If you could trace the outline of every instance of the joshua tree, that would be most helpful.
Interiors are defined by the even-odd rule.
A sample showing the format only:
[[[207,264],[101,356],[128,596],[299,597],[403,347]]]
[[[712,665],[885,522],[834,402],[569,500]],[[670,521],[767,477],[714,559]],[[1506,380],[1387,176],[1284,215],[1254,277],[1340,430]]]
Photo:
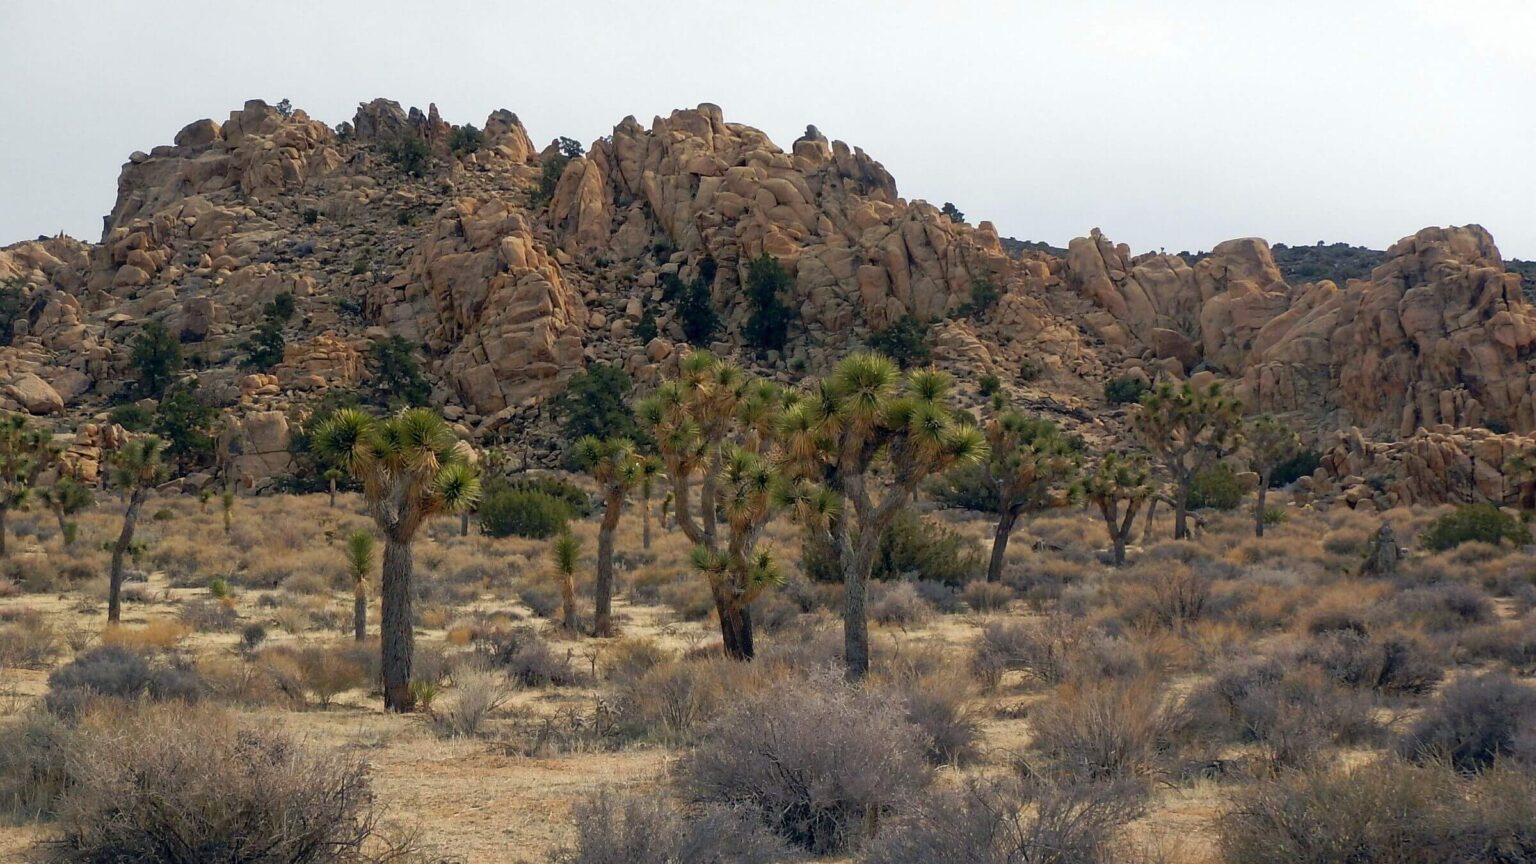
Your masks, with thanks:
[[[65,546],[73,546],[78,526],[69,518],[94,505],[94,497],[91,489],[73,476],[63,475],[51,486],[39,490],[39,494],[50,511],[54,514]]]
[[[0,557],[6,554],[6,518],[10,510],[24,508],[35,488],[39,475],[55,461],[58,452],[51,443],[51,434],[48,430],[31,427],[25,414],[7,413],[0,417]]]
[[[330,467],[325,470],[323,476],[328,482],[329,507],[334,509],[336,505],[336,499],[339,481],[345,477],[345,473],[338,468],[334,467]]]
[[[155,435],[132,439],[118,451],[114,459],[114,478],[117,485],[128,492],[128,504],[119,536],[112,549],[109,584],[108,622],[114,624],[119,622],[121,609],[121,592],[124,576],[124,559],[132,546],[139,513],[150,491],[164,479],[166,471],[163,461],[165,443]]]
[[[665,479],[660,460],[653,456],[645,456],[640,458],[638,490],[641,500],[642,528],[642,550],[650,551],[652,538],[650,503],[653,496],[656,483]]]
[[[1259,476],[1255,514],[1255,536],[1260,537],[1264,536],[1267,492],[1276,467],[1297,455],[1301,449],[1300,439],[1295,431],[1272,415],[1262,414],[1247,423],[1246,442],[1250,452],[1250,463]]]
[[[562,610],[562,627],[571,633],[575,633],[579,630],[575,586],[575,577],[580,555],[580,541],[566,529],[555,538],[551,546],[551,554],[557,573],[561,576]]]
[[[995,582],[1000,578],[1010,538],[1019,517],[1027,509],[1044,507],[1051,485],[1066,478],[1076,463],[1076,449],[1051,421],[1027,417],[1015,411],[1007,411],[991,418],[984,428],[989,457],[979,463],[982,478],[995,497],[998,517],[986,581]]]
[[[641,459],[636,455],[633,443],[625,438],[603,439],[587,435],[576,443],[574,451],[577,462],[596,479],[604,505],[598,536],[597,571],[594,590],[594,636],[612,637],[613,550],[614,536],[624,506],[626,494],[641,480]]]
[[[1141,456],[1123,456],[1109,452],[1083,480],[1083,491],[1087,499],[1098,507],[1108,530],[1113,550],[1113,563],[1118,567],[1125,562],[1125,549],[1131,533],[1137,511],[1153,492],[1150,474]]]
[[[845,667],[849,678],[862,678],[869,668],[867,585],[880,542],[893,520],[926,478],[950,467],[986,457],[986,443],[978,429],[958,423],[949,403],[951,378],[934,370],[917,370],[903,375],[893,361],[876,353],[858,353],[845,358],[828,379],[811,384],[807,393],[787,410],[781,422],[781,433],[788,460],[798,475],[821,486],[827,497],[809,496],[801,501],[802,510],[825,516],[826,538],[837,555],[844,578]],[[881,488],[878,494],[870,488],[877,483]],[[877,477],[877,464],[884,468]]]
[[[235,493],[231,490],[226,490],[221,495],[221,507],[224,533],[228,535],[232,530],[235,499]]]
[[[751,384],[735,365],[698,351],[683,359],[677,379],[664,382],[637,410],[643,424],[652,430],[672,487],[674,518],[681,530],[696,545],[691,561],[709,582],[719,620],[726,655],[734,659],[750,660],[754,653],[750,603],[778,577],[770,554],[757,548],[762,531],[777,513],[793,502],[789,484],[770,461],[759,454],[771,450],[773,422],[757,416],[765,412],[775,418],[786,395],[771,385]]]
[[[1241,403],[1223,396],[1218,382],[1199,390],[1187,382],[1177,387],[1165,381],[1143,395],[1132,421],[1133,430],[1143,445],[1158,458],[1174,485],[1175,539],[1188,538],[1187,517],[1189,491],[1193,477],[1231,452],[1241,443],[1240,429],[1242,413]]]
[[[367,583],[373,566],[375,541],[371,532],[360,530],[348,535],[345,553],[349,572],[352,578],[354,590],[354,605],[353,612],[355,641],[363,641],[366,637]]]
[[[358,409],[340,408],[315,431],[313,445],[317,453],[361,482],[367,510],[384,538],[381,607],[381,659],[386,710],[409,711],[414,702],[410,686],[414,643],[412,627],[413,564],[412,545],[417,530],[427,518],[442,512],[457,512],[472,505],[479,497],[480,481],[463,448],[443,419],[428,408],[406,409],[380,422]]]

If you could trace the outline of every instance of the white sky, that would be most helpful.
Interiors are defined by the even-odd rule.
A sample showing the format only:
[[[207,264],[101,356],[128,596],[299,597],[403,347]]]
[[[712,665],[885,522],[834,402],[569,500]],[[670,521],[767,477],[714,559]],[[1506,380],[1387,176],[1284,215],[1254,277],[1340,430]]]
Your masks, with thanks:
[[[264,0],[260,2],[32,2],[0,0],[0,244],[60,231],[96,240],[127,154],[170,142],[181,125],[204,116],[222,121],[247,98],[283,99],[332,124],[351,118],[358,102],[381,96],[424,107],[433,100],[449,122],[479,124],[496,107],[517,112],[539,145],[562,133],[589,143],[630,113],[642,120],[706,100],[723,106],[727,120],[758,126],[786,149],[809,123],[874,155],[892,172],[904,197],[955,202],[973,222],[991,218],[1003,234],[1061,244],[1095,226],[1136,249],[1203,250],[1226,238],[1254,235],[1294,244],[1341,240],[1380,248],[1426,225],[1481,223],[1492,231],[1506,257],[1536,258],[1536,0],[1195,0],[1066,2],[622,0],[515,2]]]

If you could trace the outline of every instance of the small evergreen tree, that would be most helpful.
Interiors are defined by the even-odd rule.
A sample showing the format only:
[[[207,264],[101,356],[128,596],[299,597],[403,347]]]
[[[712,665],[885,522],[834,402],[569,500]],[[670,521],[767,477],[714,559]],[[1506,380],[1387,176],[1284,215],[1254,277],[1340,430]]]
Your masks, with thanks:
[[[422,374],[419,362],[414,355],[412,344],[401,336],[393,335],[384,340],[373,342],[369,349],[368,366],[372,379],[374,404],[394,410],[402,408],[426,406],[432,390]]]
[[[697,347],[707,347],[714,338],[721,325],[720,317],[714,306],[710,284],[702,276],[684,285],[678,295],[677,304],[678,319],[687,341]]]
[[[48,430],[33,426],[25,415],[17,413],[4,413],[0,418],[0,556],[6,555],[6,518],[10,510],[24,508],[34,491],[40,474],[55,462],[57,453]]]
[[[184,472],[211,462],[216,448],[213,426],[218,414],[217,409],[200,398],[198,381],[193,379],[177,383],[166,390],[157,407],[151,429],[165,442],[165,454],[173,459],[178,469]]]
[[[944,202],[940,212],[945,216],[953,223],[960,224],[965,222],[965,215],[951,202]]]
[[[184,359],[181,344],[162,322],[150,321],[143,326],[132,343],[130,361],[136,371],[138,392],[142,396],[158,399],[174,379],[175,374],[184,367]]]
[[[478,128],[470,123],[454,128],[450,136],[449,146],[451,151],[456,154],[462,156],[470,154],[479,150],[483,143],[484,135]]]
[[[747,297],[751,311],[743,333],[749,345],[765,350],[782,351],[787,340],[789,327],[794,315],[793,310],[784,302],[783,297],[790,287],[790,275],[775,258],[765,253],[748,264]]]
[[[373,566],[375,542],[373,534],[369,531],[359,530],[348,535],[345,553],[348,570],[352,580],[354,589],[353,627],[355,641],[364,641],[366,636],[367,590],[368,579]]]
[[[907,314],[891,325],[874,333],[869,340],[871,349],[895,361],[903,369],[927,364],[931,359],[932,353],[927,341],[928,333],[927,325],[911,314]]]
[[[549,403],[551,414],[559,424],[563,440],[574,443],[588,436],[600,438],[625,438],[636,440],[639,431],[635,415],[628,402],[634,386],[630,377],[620,366],[603,363],[594,363],[572,376]]]

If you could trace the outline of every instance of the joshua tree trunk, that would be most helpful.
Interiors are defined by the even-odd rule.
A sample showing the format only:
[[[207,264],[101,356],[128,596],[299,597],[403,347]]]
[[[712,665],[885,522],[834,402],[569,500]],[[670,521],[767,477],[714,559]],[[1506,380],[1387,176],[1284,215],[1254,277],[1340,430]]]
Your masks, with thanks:
[[[1257,494],[1255,514],[1255,536],[1262,538],[1264,534],[1266,501],[1271,472],[1267,470],[1261,473]]]
[[[862,530],[857,546],[852,551],[845,572],[844,621],[845,647],[845,675],[851,680],[860,680],[867,674],[870,667],[870,647],[867,610],[868,583],[879,541],[878,533],[872,538],[865,537],[872,531],[867,528]]]
[[[0,557],[5,557],[7,554],[7,533],[6,518],[8,514],[8,508],[0,507]]]
[[[724,651],[727,657],[734,660],[747,661],[752,659],[754,655],[753,632],[750,608],[728,585],[714,588],[714,597],[721,628]]]
[[[467,509],[460,514],[460,537],[467,537],[469,532],[470,520],[470,514]]]
[[[597,573],[595,583],[594,635],[598,637],[612,637],[612,622],[611,607],[614,577],[613,566],[613,554],[614,534],[619,521],[623,503],[623,492],[609,492],[598,535]]]
[[[366,639],[366,614],[367,604],[365,579],[355,579],[354,592],[354,606],[353,611],[355,640],[362,641]]]
[[[1157,506],[1160,500],[1159,496],[1153,494],[1148,503],[1148,507],[1144,518],[1142,540],[1143,545],[1148,545],[1152,542],[1155,517]]]
[[[644,551],[649,551],[651,547],[651,522],[650,503],[647,498],[642,504],[642,547]]]
[[[337,487],[337,480],[333,478],[329,480],[329,508],[334,509],[336,505]]]
[[[114,624],[120,622],[121,606],[121,590],[124,578],[124,559],[132,544],[139,512],[147,491],[141,487],[136,487],[131,494],[120,534],[113,548],[110,567],[108,621]]]
[[[1176,496],[1174,503],[1175,511],[1175,522],[1174,539],[1186,539],[1190,536],[1187,525],[1188,505],[1188,499],[1190,488],[1191,476],[1187,474],[1181,474],[1177,477]]]
[[[1139,501],[1126,501],[1126,510],[1122,519],[1117,520],[1117,508],[1107,503],[1100,503],[1100,509],[1111,537],[1113,550],[1112,559],[1114,566],[1122,566],[1125,561],[1125,552],[1134,524],[1136,514],[1139,509]]]
[[[574,573],[564,573],[562,581],[563,626],[568,632],[575,633],[578,629],[579,625],[577,612]]]
[[[414,636],[412,622],[412,592],[413,562],[411,545],[387,535],[382,570],[381,615],[381,662],[386,710],[405,712],[414,708],[410,687]]]
[[[1001,576],[1011,535],[1018,517],[1017,513],[1010,510],[1000,516],[995,532],[993,545],[986,578],[988,582],[998,582]]]

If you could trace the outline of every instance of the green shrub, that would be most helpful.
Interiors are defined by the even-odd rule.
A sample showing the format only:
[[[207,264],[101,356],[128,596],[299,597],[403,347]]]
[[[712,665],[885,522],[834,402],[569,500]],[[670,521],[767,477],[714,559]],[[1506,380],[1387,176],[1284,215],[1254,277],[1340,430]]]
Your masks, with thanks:
[[[114,407],[108,416],[111,422],[122,426],[130,432],[148,432],[154,421],[154,412],[145,406],[134,403],[129,403]]]
[[[972,282],[970,300],[955,309],[955,317],[970,318],[984,318],[996,305],[1002,295],[995,286],[987,279],[977,279]]]
[[[449,145],[452,152],[459,155],[465,155],[476,152],[483,144],[484,136],[481,130],[470,124],[454,128],[450,136]]]
[[[515,477],[505,482],[508,487],[522,491],[535,492],[558,499],[564,503],[576,518],[584,518],[591,515],[593,511],[591,496],[577,484],[553,475],[541,474],[529,474]],[[492,481],[493,486],[499,481]]]
[[[660,335],[654,311],[647,306],[643,311],[642,316],[635,329],[635,335],[642,343],[647,344]]]
[[[1191,482],[1187,502],[1190,509],[1205,509],[1230,510],[1238,506],[1243,499],[1243,490],[1232,469],[1223,463],[1196,473]]]
[[[302,214],[302,220],[305,225],[315,225],[318,221],[320,215],[318,210],[314,208],[306,208]]]
[[[13,340],[15,322],[26,315],[27,307],[27,299],[23,291],[21,280],[7,280],[0,288],[0,346],[9,346]]]
[[[420,365],[414,354],[414,346],[402,337],[396,335],[371,344],[367,363],[374,389],[373,400],[376,404],[391,408],[425,406],[430,395],[430,386],[422,376]]]
[[[1281,488],[1305,476],[1310,476],[1321,464],[1321,454],[1315,450],[1302,450],[1292,457],[1277,464],[1272,473],[1269,484],[1271,488]]]
[[[638,441],[641,436],[629,399],[633,389],[632,379],[621,367],[604,363],[594,363],[572,376],[550,402],[550,412],[560,425],[563,440],[572,444],[588,435],[604,439],[620,437]]]
[[[903,369],[926,364],[931,360],[932,353],[927,341],[928,325],[909,313],[889,326],[872,334],[869,340],[870,348],[883,354],[896,362]]]
[[[913,578],[956,586],[962,585],[979,575],[983,567],[983,553],[978,543],[971,538],[925,518],[915,510],[908,508],[897,514],[878,547],[871,578],[878,580],[889,580]],[[804,547],[803,567],[808,577],[820,582],[841,582],[842,577],[840,566],[828,544],[819,540],[808,540]]]
[[[770,255],[766,253],[749,263],[746,291],[751,312],[742,334],[749,345],[766,350],[782,350],[787,340],[789,327],[794,318],[794,310],[784,302],[783,296],[791,286],[791,278],[782,265]]]
[[[181,344],[163,323],[151,320],[139,331],[132,344],[130,360],[137,374],[137,387],[140,395],[158,399],[185,364]]]
[[[1444,551],[1470,541],[1479,541],[1496,545],[1506,539],[1517,546],[1530,542],[1529,530],[1510,515],[1490,504],[1463,505],[1437,518],[1422,534],[1422,544],[1432,551]]]
[[[1001,379],[995,374],[988,373],[982,376],[978,381],[978,391],[982,397],[989,397],[1001,391],[1002,387]]]
[[[1045,374],[1045,367],[1042,362],[1032,357],[1026,357],[1020,364],[1019,375],[1019,379],[1024,382],[1035,381]]]
[[[688,342],[694,346],[703,347],[710,343],[721,326],[720,316],[714,307],[711,288],[716,268],[713,259],[706,257],[699,262],[700,275],[691,282],[684,284],[675,274],[663,274],[663,298],[675,301],[678,321]]]
[[[536,539],[543,539],[559,534],[574,515],[569,504],[560,498],[538,491],[518,488],[502,483],[491,483],[477,510],[481,531],[492,537],[517,536]]]
[[[409,176],[422,177],[431,157],[429,146],[425,140],[416,134],[405,133],[384,144],[381,151],[386,158]]]
[[[1138,402],[1141,397],[1149,388],[1148,384],[1140,378],[1129,376],[1120,376],[1106,382],[1104,388],[1105,399],[1112,404],[1130,404]]]
[[[220,412],[200,395],[198,380],[192,379],[174,385],[166,390],[153,417],[152,430],[167,442],[167,452],[175,459],[179,468],[186,470],[212,463],[216,446],[213,427]]]

